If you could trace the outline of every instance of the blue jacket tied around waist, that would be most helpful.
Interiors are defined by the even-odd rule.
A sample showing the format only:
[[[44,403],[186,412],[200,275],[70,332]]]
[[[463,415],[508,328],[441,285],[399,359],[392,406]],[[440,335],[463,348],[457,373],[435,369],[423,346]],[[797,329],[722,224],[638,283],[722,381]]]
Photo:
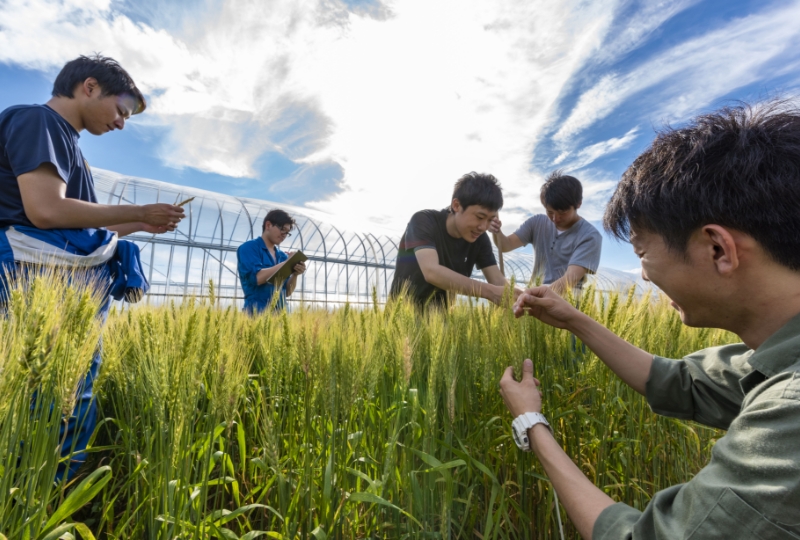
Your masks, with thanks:
[[[16,263],[28,263],[87,269],[92,268],[98,271],[98,279],[106,278],[109,284],[107,294],[117,300],[136,302],[149,290],[149,284],[146,278],[141,264],[139,247],[132,242],[118,239],[117,234],[105,229],[55,229],[45,230],[22,225],[0,228],[0,262],[6,269],[13,269]]]

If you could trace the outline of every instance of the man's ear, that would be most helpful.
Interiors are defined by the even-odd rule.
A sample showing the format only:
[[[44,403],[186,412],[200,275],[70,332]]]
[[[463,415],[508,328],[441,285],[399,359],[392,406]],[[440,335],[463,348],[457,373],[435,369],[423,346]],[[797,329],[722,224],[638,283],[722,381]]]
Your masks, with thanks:
[[[739,264],[739,255],[738,247],[732,234],[724,227],[712,224],[702,227],[701,232],[703,240],[707,243],[708,247],[711,251],[712,257],[718,272],[723,275],[728,275],[738,268]]]
[[[577,211],[582,205],[582,201],[580,202],[574,206],[575,210]]]
[[[451,209],[453,213],[457,213],[461,211],[462,207],[460,202],[457,198],[453,198],[451,202]]]
[[[85,79],[81,86],[81,90],[87,97],[91,97],[95,93],[100,93],[100,88],[98,82],[94,77],[89,77]]]

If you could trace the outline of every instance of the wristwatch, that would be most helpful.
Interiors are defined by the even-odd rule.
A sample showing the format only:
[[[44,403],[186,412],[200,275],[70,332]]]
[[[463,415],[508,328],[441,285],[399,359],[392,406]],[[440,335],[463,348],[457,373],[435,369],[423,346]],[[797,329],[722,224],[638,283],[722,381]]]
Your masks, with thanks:
[[[528,430],[537,424],[543,424],[549,428],[552,433],[552,428],[542,413],[534,412],[528,412],[520,415],[512,421],[512,432],[513,438],[517,446],[523,451],[531,451],[530,443],[528,435]]]

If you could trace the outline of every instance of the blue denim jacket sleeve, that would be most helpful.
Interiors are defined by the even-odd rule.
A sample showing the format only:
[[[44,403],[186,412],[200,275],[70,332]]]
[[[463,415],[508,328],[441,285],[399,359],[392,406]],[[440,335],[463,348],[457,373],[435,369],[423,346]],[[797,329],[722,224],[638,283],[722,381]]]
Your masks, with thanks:
[[[237,256],[238,262],[237,267],[242,287],[246,294],[252,291],[258,286],[256,276],[260,268],[260,260],[258,252],[251,243],[245,243],[240,246],[237,251]]]

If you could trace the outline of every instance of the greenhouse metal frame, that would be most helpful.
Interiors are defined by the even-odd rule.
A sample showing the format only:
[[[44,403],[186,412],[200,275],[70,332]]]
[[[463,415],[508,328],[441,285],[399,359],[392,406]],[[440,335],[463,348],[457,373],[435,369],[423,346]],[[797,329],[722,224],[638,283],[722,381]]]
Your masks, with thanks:
[[[194,197],[185,207],[186,217],[174,232],[157,235],[137,233],[125,237],[140,246],[143,265],[151,287],[146,301],[156,303],[193,296],[203,297],[209,295],[211,282],[221,304],[242,306],[244,301],[237,270],[236,249],[244,242],[260,236],[263,219],[270,210],[281,207],[297,220],[292,235],[280,247],[285,251],[302,250],[309,259],[308,269],[300,278],[289,302],[329,308],[345,304],[370,305],[375,301],[385,304],[393,278],[399,239],[379,234],[344,231],[327,222],[324,214],[304,208],[263,200],[231,196],[154,180],[122,175],[104,170],[95,170],[93,174],[99,203],[128,204],[175,203]],[[514,276],[518,283],[527,283],[532,270],[532,257],[528,254],[505,254],[506,277]],[[479,271],[473,277],[484,279]]]

